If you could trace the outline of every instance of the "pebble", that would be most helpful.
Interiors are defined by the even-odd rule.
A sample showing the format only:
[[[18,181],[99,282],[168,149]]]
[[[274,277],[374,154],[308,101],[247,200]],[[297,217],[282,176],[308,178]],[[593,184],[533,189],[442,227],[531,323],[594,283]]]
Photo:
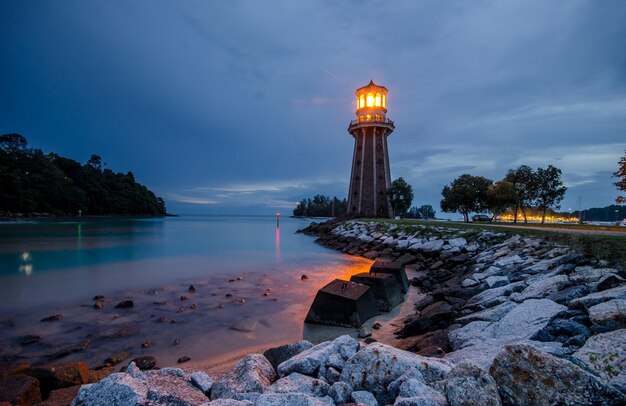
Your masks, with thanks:
[[[54,315],[50,316],[41,319],[40,321],[43,322],[48,322],[59,321],[63,319],[63,315],[59,314]]]
[[[300,279],[303,280],[307,280],[310,278],[305,274],[303,274]]]
[[[134,306],[134,302],[131,300],[126,300],[119,302],[116,306],[115,304],[115,308],[131,308]]]
[[[148,340],[146,340],[142,342],[141,345],[142,348],[146,348],[150,346],[151,344],[152,343]]]
[[[173,343],[173,345],[179,345],[180,343],[180,339],[175,339]]]
[[[180,298],[181,301],[185,301],[188,300],[188,297],[184,295],[183,294]]]
[[[187,356],[184,356],[180,357],[177,361],[180,365],[180,363],[184,363],[190,361],[191,359],[191,358]]]
[[[191,293],[196,293],[197,290],[196,289],[194,286],[195,285],[190,285],[188,289],[188,292]]]

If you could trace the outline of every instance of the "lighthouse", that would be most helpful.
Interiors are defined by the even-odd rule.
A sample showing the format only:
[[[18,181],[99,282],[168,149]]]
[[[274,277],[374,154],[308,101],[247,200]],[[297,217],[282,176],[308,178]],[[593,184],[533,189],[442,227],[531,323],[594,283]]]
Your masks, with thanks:
[[[360,88],[356,92],[356,119],[350,122],[348,132],[354,137],[354,149],[348,199],[348,215],[356,217],[379,217],[390,218],[394,216],[387,192],[391,185],[391,180],[387,139],[394,129],[394,122],[386,117],[388,89],[371,81],[368,85]]]

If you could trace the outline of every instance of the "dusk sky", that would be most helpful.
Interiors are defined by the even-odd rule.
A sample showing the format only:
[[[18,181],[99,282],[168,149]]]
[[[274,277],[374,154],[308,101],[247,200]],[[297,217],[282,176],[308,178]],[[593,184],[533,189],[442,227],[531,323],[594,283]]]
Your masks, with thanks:
[[[334,1],[0,1],[0,133],[18,132],[27,138],[31,146],[86,162],[91,154],[99,154],[113,171],[132,171],[137,179],[165,199],[170,213],[290,213],[298,200],[317,194],[347,196],[354,140],[346,130],[355,113],[354,91],[371,80],[389,89],[387,116],[397,124],[389,143],[392,179],[402,176],[414,187],[414,205],[432,204],[439,215],[442,187],[463,172],[499,180],[510,169],[526,163],[532,167],[554,165],[562,169],[568,191],[562,209],[576,209],[581,196],[583,208],[611,205],[618,194],[610,177],[626,147],[626,1]]]

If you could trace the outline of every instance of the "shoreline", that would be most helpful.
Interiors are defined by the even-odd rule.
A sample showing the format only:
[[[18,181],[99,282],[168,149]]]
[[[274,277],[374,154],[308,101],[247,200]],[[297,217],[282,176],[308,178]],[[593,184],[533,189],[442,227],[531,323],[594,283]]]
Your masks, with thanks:
[[[608,262],[585,257],[571,249],[534,238],[488,231],[454,230],[443,227],[406,227],[377,223],[328,221],[320,224],[314,223],[300,231],[317,237],[317,243],[368,261],[378,258],[404,263],[412,283],[403,303],[386,314],[380,314],[363,324],[372,334],[365,342],[346,337],[334,338],[344,333],[356,333],[357,329],[317,326],[303,327],[302,335],[311,341],[301,355],[290,354],[283,364],[271,366],[272,374],[258,389],[240,391],[252,378],[243,371],[253,357],[266,358],[251,354],[275,345],[280,353],[299,344],[281,334],[279,339],[224,352],[214,357],[195,359],[180,365],[182,376],[194,370],[204,371],[216,380],[210,398],[236,399],[241,404],[260,404],[276,385],[281,389],[285,379],[317,379],[325,390],[308,393],[304,380],[287,391],[286,397],[293,393],[315,400],[323,396],[335,402],[343,399],[329,388],[351,381],[350,391],[368,391],[382,403],[399,402],[403,395],[388,391],[389,377],[374,374],[372,379],[386,382],[381,390],[373,380],[359,384],[349,380],[354,368],[372,369],[371,359],[383,362],[382,371],[400,361],[427,368],[416,375],[427,381],[414,395],[428,393],[443,402],[454,403],[453,376],[467,374],[467,367],[482,377],[480,382],[488,382],[492,404],[500,404],[502,395],[513,396],[506,401],[511,404],[523,404],[529,390],[554,402],[577,403],[585,390],[585,399],[596,399],[591,403],[619,404],[626,393],[626,368],[619,367],[626,362],[626,323],[607,306],[626,301],[626,280],[623,269],[610,267]],[[349,342],[357,347],[336,366],[336,371],[305,367],[322,355],[321,348],[339,348]],[[515,373],[543,379],[542,365],[552,365],[558,378],[571,383],[556,391],[545,387],[546,380],[521,380]],[[88,398],[113,390],[108,384],[82,388],[78,397],[89,404]],[[618,351],[598,365],[593,359],[599,345]],[[132,372],[112,375],[101,382],[122,379],[139,379]],[[486,387],[474,386],[466,395],[482,399]],[[159,375],[158,371],[146,371],[144,379],[147,385]],[[603,375],[604,362],[611,366],[616,375]],[[392,369],[385,372],[400,380],[403,372]],[[520,353],[530,353],[527,364],[520,364]],[[190,396],[197,400],[198,392],[168,396]],[[298,303],[301,316],[308,307]],[[377,320],[382,325],[378,330],[372,326]],[[227,392],[216,389],[225,386],[232,388]],[[544,379],[551,379],[555,376],[550,372]],[[287,364],[296,366],[287,371]],[[438,376],[428,378],[434,371]]]

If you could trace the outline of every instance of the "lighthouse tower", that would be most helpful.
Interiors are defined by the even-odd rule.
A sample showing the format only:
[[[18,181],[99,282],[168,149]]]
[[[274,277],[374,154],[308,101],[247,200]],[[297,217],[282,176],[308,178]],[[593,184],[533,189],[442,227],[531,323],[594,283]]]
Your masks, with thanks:
[[[387,137],[395,130],[394,122],[386,118],[387,108],[387,95],[388,91],[385,87],[379,86],[370,81],[369,85],[359,88],[356,92],[357,107],[356,112],[357,119],[351,121],[348,130],[355,140],[351,175],[348,199],[348,215],[358,217],[392,217],[393,213],[387,192],[391,185]]]

